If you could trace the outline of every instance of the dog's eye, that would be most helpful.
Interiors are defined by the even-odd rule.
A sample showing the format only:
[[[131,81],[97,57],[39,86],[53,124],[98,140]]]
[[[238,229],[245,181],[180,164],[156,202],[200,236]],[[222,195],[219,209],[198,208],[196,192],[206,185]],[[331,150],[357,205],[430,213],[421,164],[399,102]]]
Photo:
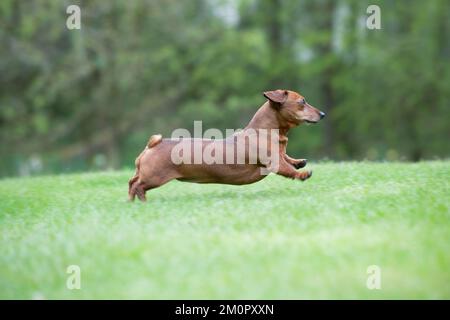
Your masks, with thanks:
[[[300,106],[301,105],[303,105],[307,102],[306,101],[303,97],[303,99],[299,101]]]

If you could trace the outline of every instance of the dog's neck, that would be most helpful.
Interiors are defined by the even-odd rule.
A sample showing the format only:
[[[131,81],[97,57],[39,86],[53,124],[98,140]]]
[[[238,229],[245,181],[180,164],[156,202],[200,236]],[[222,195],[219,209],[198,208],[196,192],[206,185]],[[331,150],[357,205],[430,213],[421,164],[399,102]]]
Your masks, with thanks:
[[[278,129],[281,136],[286,136],[291,126],[284,121],[283,120],[280,115],[275,109],[275,108],[271,106],[269,101],[268,101],[262,105],[245,128],[243,129]]]

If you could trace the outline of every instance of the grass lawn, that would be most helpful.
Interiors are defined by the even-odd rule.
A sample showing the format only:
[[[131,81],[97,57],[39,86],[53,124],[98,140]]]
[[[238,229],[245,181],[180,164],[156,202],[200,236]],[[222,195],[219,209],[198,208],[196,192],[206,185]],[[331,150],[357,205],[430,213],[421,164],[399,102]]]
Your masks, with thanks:
[[[450,298],[450,162],[434,161],[413,164],[395,163],[328,163],[307,165],[314,171],[313,177],[304,183],[274,176],[248,186],[206,185],[172,182],[148,193],[148,203],[127,203],[127,182],[133,171],[76,174],[0,180],[0,298],[45,299],[113,298],[188,299],[206,298],[217,299],[309,299]],[[370,290],[366,287],[367,269],[371,264],[381,267],[381,290]],[[68,265],[78,265],[81,269],[81,290],[69,290],[66,286]]]

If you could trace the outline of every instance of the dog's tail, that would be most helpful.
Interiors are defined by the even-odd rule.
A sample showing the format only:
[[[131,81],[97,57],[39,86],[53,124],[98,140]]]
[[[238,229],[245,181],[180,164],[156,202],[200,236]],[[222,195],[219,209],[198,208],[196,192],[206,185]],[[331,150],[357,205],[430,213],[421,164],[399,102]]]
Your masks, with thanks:
[[[158,134],[156,135],[152,135],[149,139],[147,144],[145,148],[137,158],[136,158],[135,162],[135,166],[136,168],[134,176],[129,180],[129,197],[130,201],[133,201],[136,195],[136,190],[138,179],[139,179],[140,161],[141,158],[147,150],[159,144],[162,140],[162,135]]]
[[[156,134],[158,135],[152,135],[149,139],[147,144],[147,148],[151,148],[155,146],[161,142],[162,140],[162,135],[160,134]]]

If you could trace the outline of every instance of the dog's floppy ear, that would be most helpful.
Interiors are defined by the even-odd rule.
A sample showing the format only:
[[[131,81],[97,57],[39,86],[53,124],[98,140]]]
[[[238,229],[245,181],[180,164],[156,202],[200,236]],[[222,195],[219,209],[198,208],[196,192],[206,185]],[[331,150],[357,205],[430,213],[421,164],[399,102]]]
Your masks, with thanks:
[[[263,93],[264,97],[271,101],[272,102],[279,105],[283,104],[286,100],[288,96],[288,91],[286,90],[277,90],[273,91],[267,91]]]

